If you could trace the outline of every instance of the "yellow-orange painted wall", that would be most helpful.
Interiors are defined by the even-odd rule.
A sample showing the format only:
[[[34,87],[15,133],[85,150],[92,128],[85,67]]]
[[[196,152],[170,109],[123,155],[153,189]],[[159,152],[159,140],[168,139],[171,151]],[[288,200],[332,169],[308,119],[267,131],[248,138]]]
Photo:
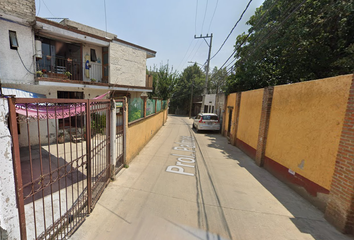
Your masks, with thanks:
[[[267,142],[265,155],[275,161],[323,187],[329,190],[334,170],[335,162],[342,129],[352,75],[347,75],[336,77],[287,85],[276,86],[274,91]],[[303,163],[303,169],[301,169]]]
[[[167,119],[167,109],[162,111],[155,115],[139,121],[135,123],[129,125],[127,131],[127,137],[126,162],[128,165],[131,161],[142,149],[151,139],[163,125]]]
[[[237,138],[250,146],[255,149],[257,149],[259,129],[262,107],[263,94],[264,90],[263,89],[254,90],[245,92],[242,92],[240,106],[239,119],[237,133]]]
[[[225,137],[229,129],[229,115],[230,111],[228,110],[232,109],[232,118],[231,123],[232,121],[230,135],[231,133],[230,139],[233,139],[234,134],[235,130],[235,113],[236,97],[236,93],[233,93],[227,96],[227,100],[225,112],[224,119],[223,118],[224,131]]]

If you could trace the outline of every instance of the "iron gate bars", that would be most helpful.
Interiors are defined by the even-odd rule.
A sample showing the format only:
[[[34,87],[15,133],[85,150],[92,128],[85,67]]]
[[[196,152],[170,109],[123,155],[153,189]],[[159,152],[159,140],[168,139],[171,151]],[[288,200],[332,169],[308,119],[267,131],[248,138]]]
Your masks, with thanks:
[[[10,116],[10,129],[13,140],[13,149],[15,180],[20,223],[21,239],[62,239],[72,234],[86,218],[102,193],[110,178],[110,100],[50,99],[18,99],[10,98],[9,102]],[[16,114],[17,107],[25,111],[25,115]]]
[[[117,174],[124,164],[124,162],[125,156],[124,158],[125,150],[124,152],[125,146],[125,120],[126,116],[125,107],[125,100],[123,99],[115,99],[116,103],[116,131],[115,142],[116,140],[115,147],[115,174]]]

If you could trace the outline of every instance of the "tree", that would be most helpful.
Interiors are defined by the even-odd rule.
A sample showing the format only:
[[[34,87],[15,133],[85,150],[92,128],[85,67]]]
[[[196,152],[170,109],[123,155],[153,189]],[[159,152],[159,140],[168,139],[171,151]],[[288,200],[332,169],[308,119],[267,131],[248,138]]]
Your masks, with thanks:
[[[251,26],[247,34],[243,33],[237,37],[235,46],[236,54],[235,72],[227,81],[227,91],[229,92],[245,90],[322,78],[351,73],[354,69],[354,61],[353,57],[354,49],[354,27],[352,23],[354,19],[354,5],[351,0],[336,1],[332,0],[297,0],[293,1],[279,0],[266,0],[250,19],[247,23]]]
[[[171,68],[170,68],[168,63],[165,65],[161,64],[159,70],[155,65],[153,70],[149,73],[153,75],[153,91],[150,95],[150,97],[156,97],[161,98],[164,100],[166,100],[170,98],[174,90],[178,75],[177,73],[173,71],[173,67]]]
[[[226,81],[228,77],[228,74],[226,68],[225,68],[218,70],[217,66],[216,68],[215,66],[211,74],[208,85],[209,89],[208,93],[219,93],[223,91],[225,87]]]
[[[189,111],[189,107],[191,95],[192,83],[193,85],[193,96],[197,96],[202,94],[205,78],[205,75],[197,64],[192,65],[184,69],[182,73],[177,79],[175,89],[171,98],[170,109],[171,112],[175,112],[178,108],[186,113]]]

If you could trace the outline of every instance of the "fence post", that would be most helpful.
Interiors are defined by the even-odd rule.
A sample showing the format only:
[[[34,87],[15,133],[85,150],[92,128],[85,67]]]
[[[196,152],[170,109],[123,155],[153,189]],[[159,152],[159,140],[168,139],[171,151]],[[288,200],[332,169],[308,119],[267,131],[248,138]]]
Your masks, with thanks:
[[[236,146],[237,140],[237,135],[239,119],[240,108],[240,104],[241,100],[242,92],[237,92],[236,95],[235,109],[235,117],[234,134],[233,139],[231,139],[231,144],[235,146]]]
[[[157,105],[158,97],[153,97],[153,98],[155,101],[155,113],[157,113]]]
[[[115,180],[115,160],[117,153],[117,151],[115,147],[116,145],[116,103],[114,99],[112,99],[111,102],[111,115],[110,134],[111,134],[110,137],[111,141],[110,142],[110,157],[111,171],[110,176],[112,180]]]
[[[27,239],[26,228],[25,212],[24,205],[23,186],[22,179],[21,165],[20,154],[18,134],[16,114],[15,103],[15,98],[9,98],[8,103],[10,116],[9,123],[10,133],[12,137],[12,144],[13,166],[15,181],[16,200],[18,211],[20,232],[21,240]]]
[[[128,110],[129,105],[127,99],[127,97],[124,97],[123,108],[123,164],[126,164],[127,148],[127,144],[128,126],[128,113],[127,115],[129,108]]]
[[[274,87],[266,87],[264,89],[262,105],[262,109],[260,123],[259,130],[257,147],[256,152],[256,158],[255,160],[257,165],[261,167],[264,165],[264,158],[266,149],[266,145],[268,132],[269,123],[271,110],[272,101],[273,97]]]
[[[143,116],[145,119],[146,115],[146,110],[147,100],[147,96],[141,96],[141,97],[143,100]]]
[[[86,129],[86,146],[87,166],[87,194],[88,204],[88,215],[91,211],[92,201],[92,188],[91,183],[92,185],[91,178],[91,172],[92,168],[91,161],[91,126],[90,107],[90,100],[88,99],[86,103],[86,122],[87,120]]]

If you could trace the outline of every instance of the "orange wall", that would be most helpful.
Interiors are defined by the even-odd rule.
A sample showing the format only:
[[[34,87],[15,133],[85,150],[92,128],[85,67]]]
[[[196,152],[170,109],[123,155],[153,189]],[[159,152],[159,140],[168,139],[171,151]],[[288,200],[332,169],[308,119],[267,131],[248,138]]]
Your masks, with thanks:
[[[242,92],[241,97],[239,117],[238,127],[237,134],[237,138],[250,146],[255,149],[257,149],[258,137],[260,122],[262,107],[263,94],[264,90],[261,89],[250,91]]]
[[[227,96],[227,102],[225,112],[225,116],[223,120],[224,121],[223,126],[224,124],[224,132],[225,136],[228,131],[229,123],[229,109],[231,109],[230,107],[232,107],[232,117],[231,132],[230,131],[231,135],[230,137],[232,140],[234,135],[235,129],[235,111],[236,97],[236,93],[233,93]]]
[[[274,90],[265,156],[275,161],[323,187],[329,190],[334,170],[336,156],[340,139],[352,76],[351,74],[343,76],[299,83],[288,85],[276,86]],[[241,127],[246,135],[254,131],[247,130],[246,121]],[[252,134],[252,143],[254,138]]]
[[[127,137],[126,162],[128,165],[131,161],[151,139],[163,125],[167,119],[167,109],[166,109],[153,116],[149,117],[132,124],[129,124],[127,132]]]

